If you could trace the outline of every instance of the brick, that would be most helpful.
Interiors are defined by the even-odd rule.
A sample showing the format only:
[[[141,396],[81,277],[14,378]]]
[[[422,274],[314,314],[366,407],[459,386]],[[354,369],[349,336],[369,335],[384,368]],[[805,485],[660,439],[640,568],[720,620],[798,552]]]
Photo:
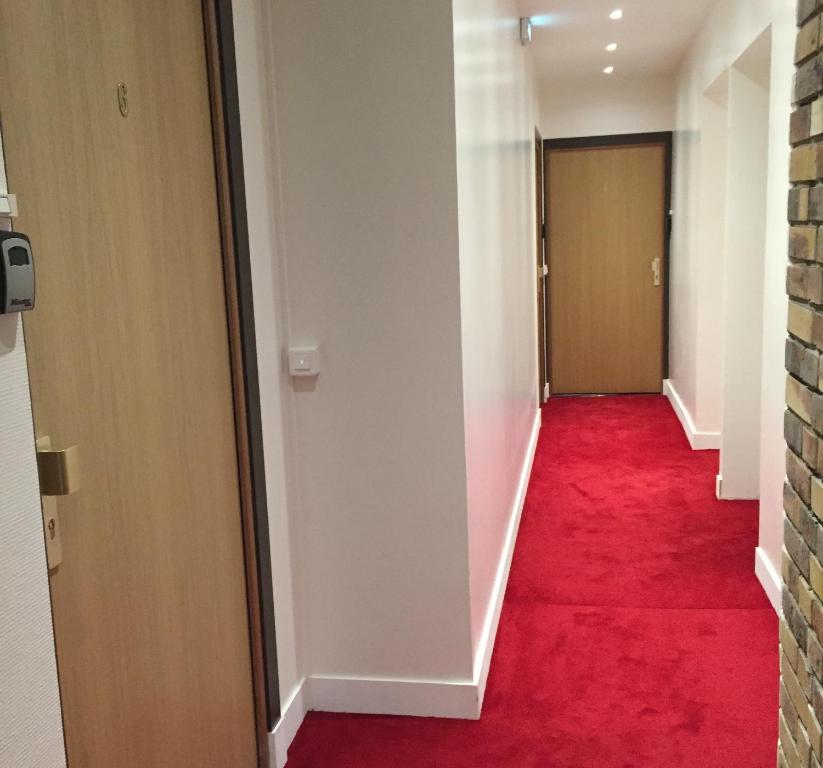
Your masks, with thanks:
[[[815,181],[820,178],[820,168],[819,159],[820,153],[817,145],[813,144],[807,144],[796,147],[791,151],[790,164],[790,180],[793,182],[808,182]]]
[[[797,641],[794,636],[785,619],[781,618],[779,634],[782,651],[788,660],[793,669],[797,669],[799,656],[799,647]]]
[[[811,504],[811,469],[793,452],[788,449],[786,457],[786,470],[788,479],[806,505]]]
[[[803,355],[806,348],[805,345],[796,340],[789,337],[786,341],[785,346],[785,365],[786,371],[799,378],[803,360]]]
[[[811,187],[799,187],[799,189],[805,188],[808,189],[809,218],[814,221],[823,221],[823,185],[818,185]]]
[[[823,520],[823,481],[816,477],[812,481],[811,493],[812,497],[812,510],[819,519]]]
[[[823,598],[823,567],[817,557],[810,555],[810,585],[817,595],[821,598]]]
[[[823,303],[823,270],[818,266],[809,265],[804,263],[793,263],[787,268],[786,291],[791,297],[804,299],[816,304]],[[790,249],[792,258],[801,259],[814,259],[814,248],[818,229],[805,227],[793,227],[790,237]],[[797,230],[808,230],[811,229],[813,234],[810,239]],[[806,250],[811,246],[813,250]]]
[[[813,137],[820,135],[823,131],[823,99],[820,97],[811,103],[810,136]]]
[[[813,623],[813,592],[809,582],[804,579],[800,578],[797,585],[797,593],[795,600],[801,613],[808,623]],[[806,675],[810,671],[804,654],[801,658],[806,665]]]
[[[813,326],[815,322],[813,310],[809,307],[790,300],[788,312],[788,331],[801,340],[811,343],[813,340],[813,328],[818,331],[818,337],[814,339],[817,347],[823,350],[823,316],[821,316],[817,327]],[[819,337],[820,344],[816,344]]]
[[[804,349],[802,353],[801,360],[800,377],[803,382],[812,387],[818,387],[819,383],[820,361],[820,353],[814,349]]]
[[[789,209],[788,218],[790,222],[805,222],[809,220],[809,187],[805,186],[794,187],[790,190],[789,197]]]
[[[799,107],[792,112],[790,122],[790,141],[793,146],[809,139],[811,135],[812,104],[806,104]]]
[[[799,757],[799,768],[809,768],[810,762],[812,755],[808,736],[802,724],[798,724],[795,733],[795,743]]]
[[[820,441],[814,431],[805,426],[803,430],[801,451],[801,455],[805,463],[814,469],[817,468],[818,457],[820,449]]]
[[[810,17],[820,6],[821,0],[799,0],[797,12],[798,23],[800,24]]]
[[[784,438],[786,442],[793,451],[798,454],[802,454],[804,423],[792,410],[786,410],[784,416]]]
[[[788,518],[784,518],[784,545],[791,558],[804,578],[808,579],[809,574],[810,550],[808,546],[800,534],[794,527]],[[794,627],[787,614],[786,615],[787,620],[794,631]],[[798,635],[798,641],[802,644],[802,640]]]
[[[803,724],[808,735],[812,748],[819,760],[821,745],[821,731],[819,722],[801,688],[796,675],[791,668],[784,669],[783,678],[788,695],[797,713],[799,722]]]
[[[806,642],[807,650],[807,657],[811,670],[819,680],[823,679],[823,646],[813,633],[808,633]]]
[[[823,396],[815,392],[810,391],[810,395],[811,406],[810,410],[811,418],[811,425],[819,432],[823,432]]]
[[[811,424],[812,420],[812,397],[813,393],[797,379],[791,376],[787,376],[786,402],[791,410],[806,423]]]
[[[782,712],[779,712],[779,737],[781,746],[789,768],[799,768],[799,762],[800,760],[794,738]]]
[[[823,73],[821,75],[820,56],[817,56],[803,63],[796,71],[794,83],[794,99],[795,103],[806,101],[819,93],[823,90]]]
[[[780,680],[780,692],[779,696],[780,708],[782,709],[787,722],[792,733],[796,731],[799,720],[796,708],[789,695],[783,680]]]
[[[820,17],[817,16],[804,24],[799,30],[796,41],[795,62],[800,62],[806,59],[817,51],[820,41]]]

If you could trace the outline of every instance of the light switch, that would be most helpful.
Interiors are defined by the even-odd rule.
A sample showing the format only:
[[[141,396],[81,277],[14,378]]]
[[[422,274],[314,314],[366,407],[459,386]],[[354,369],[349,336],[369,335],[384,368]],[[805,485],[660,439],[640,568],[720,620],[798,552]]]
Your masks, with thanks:
[[[319,350],[315,347],[308,348],[291,348],[288,354],[289,368],[290,375],[294,377],[305,377],[316,376],[320,373],[319,360]]]

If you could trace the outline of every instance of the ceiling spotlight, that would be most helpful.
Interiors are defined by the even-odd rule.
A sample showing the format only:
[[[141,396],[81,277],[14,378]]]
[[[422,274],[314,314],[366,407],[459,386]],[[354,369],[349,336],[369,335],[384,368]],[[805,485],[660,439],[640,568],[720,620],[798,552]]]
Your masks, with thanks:
[[[606,46],[606,50],[610,52],[612,52],[616,51],[618,47],[618,43],[610,43],[610,44]]]
[[[604,73],[608,75],[613,73],[615,68],[613,67],[615,66],[607,66],[603,71]]]
[[[532,40],[532,22],[530,18],[525,17],[520,19],[520,40],[522,45],[526,46],[530,44]]]
[[[610,18],[613,20],[619,20],[623,18],[623,10],[621,9],[616,9],[610,13]]]

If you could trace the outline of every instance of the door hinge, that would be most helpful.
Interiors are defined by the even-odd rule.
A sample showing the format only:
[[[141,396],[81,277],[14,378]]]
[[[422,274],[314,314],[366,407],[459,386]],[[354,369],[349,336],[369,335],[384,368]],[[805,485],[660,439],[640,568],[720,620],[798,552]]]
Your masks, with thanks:
[[[550,397],[550,383],[546,382],[544,386],[544,399],[549,401]]]

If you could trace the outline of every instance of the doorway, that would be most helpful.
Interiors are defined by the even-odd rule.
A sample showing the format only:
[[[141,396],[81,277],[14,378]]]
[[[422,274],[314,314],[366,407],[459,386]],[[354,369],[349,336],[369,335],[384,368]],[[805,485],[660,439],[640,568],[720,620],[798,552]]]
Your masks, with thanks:
[[[546,141],[545,146],[545,185],[549,291],[548,317],[550,361],[550,386],[553,394],[600,394],[661,393],[667,365],[667,307],[672,134],[665,133]]]
[[[24,320],[46,526],[50,585],[68,766],[169,768],[268,765],[262,595],[270,568],[256,534],[266,514],[257,494],[266,481],[256,464],[259,406],[253,388],[253,324],[244,284],[242,176],[239,154],[230,164],[227,156],[234,134],[227,30],[231,28],[230,6],[222,2],[170,4],[155,1],[144,3],[112,2],[78,10],[73,3],[8,3],[1,10],[0,114],[9,180],[20,204],[16,228],[31,236],[37,269],[37,306]]]
[[[548,385],[547,356],[546,342],[547,338],[546,319],[546,282],[547,268],[545,258],[545,218],[543,140],[538,130],[535,130],[535,168],[536,178],[535,182],[536,202],[536,263],[538,351],[538,401],[542,406],[548,398]]]

